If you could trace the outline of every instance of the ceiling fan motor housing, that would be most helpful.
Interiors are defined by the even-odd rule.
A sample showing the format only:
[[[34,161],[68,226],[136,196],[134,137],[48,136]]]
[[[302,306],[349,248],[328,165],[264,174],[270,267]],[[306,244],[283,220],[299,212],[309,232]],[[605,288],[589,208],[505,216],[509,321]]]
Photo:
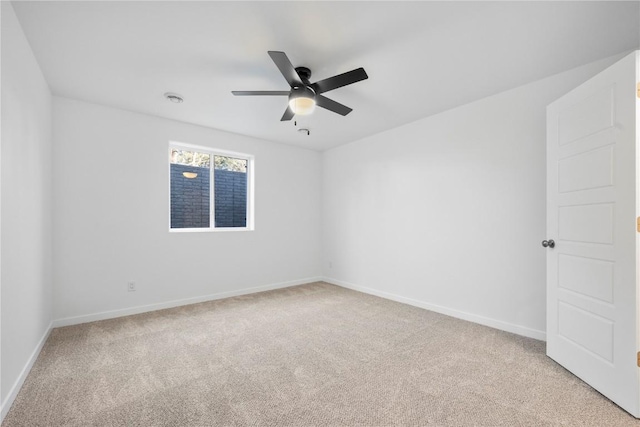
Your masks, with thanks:
[[[301,67],[296,67],[295,69],[299,76],[302,81],[307,84],[310,82],[311,75],[311,71],[310,69],[306,67],[300,66]]]

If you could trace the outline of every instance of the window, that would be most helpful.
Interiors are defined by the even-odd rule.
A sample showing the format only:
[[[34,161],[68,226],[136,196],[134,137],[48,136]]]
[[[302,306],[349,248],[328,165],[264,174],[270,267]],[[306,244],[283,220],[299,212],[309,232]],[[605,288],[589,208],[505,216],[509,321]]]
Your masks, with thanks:
[[[253,229],[252,208],[253,156],[175,143],[171,143],[169,152],[170,156],[170,230],[174,231],[249,230]]]

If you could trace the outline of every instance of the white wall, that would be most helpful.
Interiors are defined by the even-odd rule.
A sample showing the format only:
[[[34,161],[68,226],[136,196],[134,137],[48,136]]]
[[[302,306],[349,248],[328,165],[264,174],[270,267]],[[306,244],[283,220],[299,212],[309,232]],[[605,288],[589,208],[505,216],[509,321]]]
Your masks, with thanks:
[[[54,97],[54,290],[54,316],[58,325],[108,317],[115,313],[97,314],[117,310],[122,314],[160,307],[166,302],[228,293],[237,293],[250,288],[304,282],[320,277],[320,153],[145,115],[83,102]],[[175,141],[241,152],[255,155],[255,231],[180,233],[169,233],[168,141]],[[126,292],[126,282],[136,281],[138,291]]]
[[[0,399],[4,416],[18,389],[22,380],[48,331],[51,321],[51,195],[52,191],[51,178],[51,94],[9,2],[1,2],[2,55],[1,100],[1,134],[0,193],[2,197],[0,220],[0,237],[1,331]]]
[[[325,276],[333,282],[536,338],[545,337],[545,252],[540,243],[545,237],[545,168],[545,108],[547,104],[614,62],[619,55],[530,84],[325,152],[323,157],[323,268]]]

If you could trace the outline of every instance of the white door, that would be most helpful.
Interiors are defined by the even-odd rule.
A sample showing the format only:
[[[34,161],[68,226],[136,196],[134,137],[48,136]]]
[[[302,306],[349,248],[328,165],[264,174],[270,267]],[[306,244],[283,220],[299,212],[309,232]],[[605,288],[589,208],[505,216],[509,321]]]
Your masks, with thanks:
[[[547,238],[556,244],[546,245],[547,257],[547,355],[636,417],[640,417],[640,387],[638,361],[639,342],[637,276],[636,270],[637,258],[637,184],[636,133],[638,102],[636,87],[639,56],[634,52],[547,107]]]

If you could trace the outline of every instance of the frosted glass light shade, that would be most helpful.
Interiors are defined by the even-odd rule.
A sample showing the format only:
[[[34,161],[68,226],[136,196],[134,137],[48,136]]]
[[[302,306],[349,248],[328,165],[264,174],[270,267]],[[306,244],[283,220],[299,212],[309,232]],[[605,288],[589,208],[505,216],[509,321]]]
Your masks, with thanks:
[[[297,115],[306,115],[311,114],[314,110],[316,104],[314,98],[300,97],[292,97],[289,101],[289,106],[293,112]]]

